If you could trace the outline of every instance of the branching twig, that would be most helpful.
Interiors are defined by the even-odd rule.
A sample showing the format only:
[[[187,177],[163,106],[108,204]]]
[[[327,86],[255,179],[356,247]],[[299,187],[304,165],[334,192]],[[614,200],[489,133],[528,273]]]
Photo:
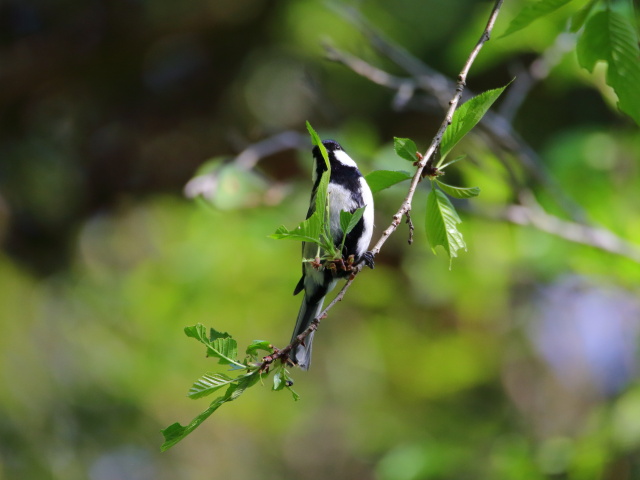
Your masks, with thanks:
[[[417,164],[417,168],[412,180],[407,194],[401,206],[394,216],[390,225],[381,235],[380,239],[371,250],[372,255],[377,255],[384,244],[392,233],[397,229],[403,217],[410,219],[409,215],[414,194],[421,179],[423,170],[432,162],[431,158],[440,144],[445,131],[452,121],[453,114],[458,105],[465,87],[467,75],[480,50],[489,39],[502,4],[504,0],[496,0],[483,33],[465,63],[458,77],[454,95],[449,102],[449,106],[444,119],[425,154]],[[275,361],[279,359],[286,360],[290,351],[302,342],[312,332],[316,330],[321,320],[337,302],[341,301],[344,296],[363,266],[359,264],[354,270],[349,279],[329,305],[312,321],[310,326],[286,347],[265,358],[259,367],[260,370],[265,370]]]

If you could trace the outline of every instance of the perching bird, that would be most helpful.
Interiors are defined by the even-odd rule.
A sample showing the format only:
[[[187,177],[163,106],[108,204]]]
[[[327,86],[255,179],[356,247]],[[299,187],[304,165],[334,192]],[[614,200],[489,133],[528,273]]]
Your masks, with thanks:
[[[351,232],[347,234],[342,254],[345,261],[353,254],[356,264],[362,262],[373,268],[373,255],[367,251],[372,237],[374,222],[374,204],[371,190],[354,162],[338,143],[332,140],[326,140],[322,142],[327,151],[331,168],[331,173],[327,193],[330,209],[330,229],[336,248],[340,248],[343,236],[340,224],[340,211],[346,211],[353,213],[357,208],[366,207],[361,218]],[[348,276],[347,272],[333,271],[327,268],[316,268],[309,262],[303,262],[303,275],[294,291],[294,296],[304,289],[305,293],[297,319],[291,342],[308,327],[314,318],[318,316],[322,309],[325,296],[334,288],[339,278]],[[314,162],[312,176],[313,184],[310,207],[307,215],[308,219],[315,211],[315,199],[322,173],[326,171],[326,165],[318,146],[313,147]],[[306,371],[310,365],[314,331],[304,341],[293,349],[290,355],[290,360]],[[317,253],[317,244],[303,243],[303,259],[315,258]]]

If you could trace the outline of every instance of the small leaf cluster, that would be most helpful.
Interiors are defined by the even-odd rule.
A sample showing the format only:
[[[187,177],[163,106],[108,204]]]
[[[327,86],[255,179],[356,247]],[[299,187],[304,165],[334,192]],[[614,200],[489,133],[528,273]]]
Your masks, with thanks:
[[[440,144],[440,157],[436,164],[426,175],[431,183],[431,189],[427,199],[427,210],[425,222],[425,228],[428,240],[434,253],[437,246],[442,246],[450,259],[456,258],[458,250],[467,248],[462,235],[458,228],[461,220],[454,206],[447,196],[459,199],[466,199],[478,196],[480,192],[479,187],[464,188],[448,185],[437,178],[444,175],[446,168],[464,158],[464,156],[457,157],[450,161],[446,161],[447,156],[459,141],[478,123],[498,97],[502,94],[507,86],[487,91],[462,104],[453,115],[451,124],[445,131]],[[378,170],[371,173],[365,177],[374,193],[390,187],[403,181],[412,179],[413,175],[405,171]],[[422,158],[414,141],[406,138],[394,138],[394,150],[399,157],[413,163]]]
[[[269,369],[260,369],[262,362],[258,352],[265,352],[269,355],[274,353],[274,349],[268,341],[255,340],[247,347],[245,358],[241,360],[237,359],[238,353],[237,342],[227,333],[220,332],[212,328],[208,335],[205,326],[199,324],[185,328],[185,334],[205,345],[207,356],[216,359],[218,365],[229,366],[229,372],[237,372],[235,376],[222,372],[207,373],[198,379],[192,386],[187,394],[190,399],[199,399],[210,395],[226,387],[224,393],[213,400],[208,408],[195,417],[187,426],[175,423],[162,430],[164,442],[161,448],[163,451],[173,446],[187,436],[194,430],[222,405],[236,399],[249,388],[257,384],[259,380],[263,380],[270,374]],[[293,381],[283,362],[276,362],[270,370],[274,372],[273,391],[289,390],[297,402],[299,395],[291,389]]]
[[[590,0],[581,8],[572,12],[567,10],[569,17],[569,29],[579,35],[576,51],[579,65],[593,74],[595,65],[601,61],[607,64],[606,82],[615,92],[618,97],[618,107],[640,126],[640,51],[638,35],[634,20],[634,11],[632,2],[604,0]],[[574,0],[540,0],[536,2],[529,2],[512,21],[503,36],[507,36],[524,28],[533,22],[565,6]]]

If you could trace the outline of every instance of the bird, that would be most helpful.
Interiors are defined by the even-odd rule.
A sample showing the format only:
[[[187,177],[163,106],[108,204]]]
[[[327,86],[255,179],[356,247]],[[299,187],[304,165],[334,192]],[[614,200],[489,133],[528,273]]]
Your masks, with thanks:
[[[353,159],[348,155],[339,143],[333,140],[321,141],[326,149],[331,170],[327,193],[329,199],[330,227],[331,236],[338,250],[343,240],[343,232],[340,226],[340,211],[346,211],[352,213],[359,208],[365,207],[362,216],[354,228],[347,234],[342,253],[342,257],[346,262],[352,254],[356,265],[364,262],[370,269],[374,267],[373,254],[368,249],[372,237],[374,225],[374,204],[372,192]],[[311,262],[303,262],[301,278],[294,291],[294,296],[304,290],[304,295],[290,344],[294,343],[298,335],[305,331],[322,310],[325,297],[336,285],[339,279],[347,277],[349,272],[326,268],[319,268]],[[323,172],[327,170],[326,163],[317,144],[313,149],[313,164],[312,177],[313,185],[307,219],[315,212],[315,198]],[[289,356],[290,361],[304,370],[308,370],[311,362],[312,343],[315,330],[293,348]],[[308,242],[302,242],[303,259],[315,258],[317,254],[317,246]]]

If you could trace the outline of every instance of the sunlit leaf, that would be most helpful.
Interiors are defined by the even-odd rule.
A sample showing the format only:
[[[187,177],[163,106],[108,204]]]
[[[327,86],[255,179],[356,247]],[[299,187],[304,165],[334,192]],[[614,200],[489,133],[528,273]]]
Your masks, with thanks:
[[[206,336],[206,329],[202,324],[198,324],[190,327],[185,327],[184,331],[187,336],[196,339],[207,346],[207,355],[217,358],[219,364],[230,364],[240,368],[245,368],[245,366],[236,360],[237,354],[237,343],[229,334],[217,332],[213,328],[211,331],[213,342]]]
[[[223,364],[239,364],[236,360],[237,354],[238,353],[237,342],[231,338],[219,338],[212,341],[206,355],[215,357],[218,359],[218,363]]]
[[[597,61],[605,61],[608,65],[606,79],[607,84],[613,88],[619,100],[618,107],[633,118],[640,126],[640,49],[638,45],[638,36],[632,23],[627,17],[613,10],[606,10],[595,13],[587,22],[583,33],[579,39],[576,49],[580,65],[592,73]]]
[[[287,229],[285,226],[280,226],[273,234],[269,235],[269,238],[278,239],[285,239],[308,242],[319,243],[320,227],[317,216],[312,216],[292,230]]]
[[[527,2],[525,7],[521,10],[511,22],[505,33],[500,38],[504,37],[520,30],[526,27],[534,21],[553,12],[563,6],[571,2],[573,0],[539,0],[535,2]]]
[[[310,135],[312,140],[312,144],[319,147],[322,156],[326,163],[327,170],[330,172],[330,165],[326,148],[323,144],[319,136],[308,121],[306,123],[306,127]]]
[[[445,194],[434,186],[429,193],[427,201],[426,224],[426,229],[427,237],[433,252],[436,253],[436,248],[439,244],[443,247],[450,259],[457,256],[457,251],[462,248],[467,249],[462,234],[458,231],[457,226],[461,221],[455,209]]]
[[[411,139],[394,137],[394,149],[397,155],[406,160],[414,163],[417,159],[416,152],[417,154],[417,147],[415,143]]]
[[[403,181],[411,179],[412,175],[408,172],[402,171],[377,170],[365,176],[365,179],[373,194]]]
[[[442,139],[441,146],[442,162],[447,154],[476,124],[477,124],[508,85],[484,92],[469,100],[460,106],[455,112],[453,116],[451,125],[449,125],[444,134]]]

